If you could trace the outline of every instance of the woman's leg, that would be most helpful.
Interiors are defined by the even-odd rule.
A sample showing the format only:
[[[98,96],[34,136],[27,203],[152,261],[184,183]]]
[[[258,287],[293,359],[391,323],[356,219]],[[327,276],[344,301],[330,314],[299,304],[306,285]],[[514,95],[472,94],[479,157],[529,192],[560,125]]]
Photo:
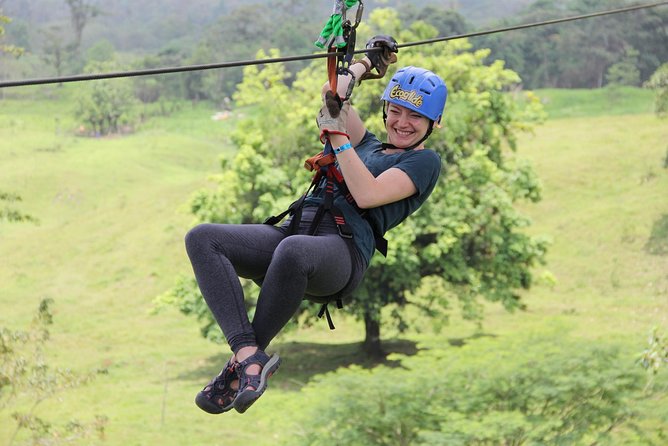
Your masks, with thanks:
[[[315,236],[303,235],[295,235],[287,237],[279,244],[268,267],[258,299],[254,318],[252,323],[259,348],[264,350],[297,311],[305,294],[316,296],[331,296],[342,290],[350,279],[353,267],[349,248],[347,242],[337,234],[324,234]]]
[[[249,321],[244,303],[243,291],[238,276],[250,279],[258,280],[265,276],[275,249],[285,237],[283,230],[267,225],[243,225],[201,224],[192,229],[186,236],[186,246],[201,293],[234,352],[244,347],[257,345],[256,335]]]

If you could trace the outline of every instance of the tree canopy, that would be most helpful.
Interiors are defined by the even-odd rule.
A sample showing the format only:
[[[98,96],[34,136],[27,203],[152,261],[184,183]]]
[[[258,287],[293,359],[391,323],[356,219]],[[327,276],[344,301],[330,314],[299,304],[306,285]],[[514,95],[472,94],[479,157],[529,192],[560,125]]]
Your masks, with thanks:
[[[434,132],[427,145],[438,152],[443,160],[441,180],[429,201],[420,211],[389,233],[390,250],[387,258],[375,257],[362,285],[355,293],[349,310],[366,321],[367,348],[378,355],[381,309],[388,310],[399,329],[411,324],[400,309],[408,304],[431,314],[436,325],[444,323],[452,309],[452,301],[458,301],[466,317],[481,319],[480,298],[501,303],[508,310],[523,308],[519,290],[531,287],[533,270],[543,259],[547,243],[524,232],[530,222],[513,207],[517,202],[540,200],[540,185],[529,165],[510,156],[515,147],[517,134],[541,119],[541,108],[537,99],[529,94],[520,102],[509,92],[521,79],[500,62],[485,64],[489,50],[472,51],[468,42],[462,40],[443,45],[400,51],[398,64],[421,66],[439,73],[445,80],[451,91],[441,131]],[[245,67],[243,81],[235,95],[236,107],[246,107],[248,118],[241,120],[232,138],[239,150],[233,158],[224,160],[222,173],[216,176],[217,190],[198,190],[192,201],[192,211],[200,221],[235,223],[260,222],[286,208],[307,187],[309,174],[294,160],[304,159],[320,149],[313,121],[319,106],[321,86],[326,78],[324,63],[316,61],[298,73],[290,86],[287,82],[289,74],[281,64]],[[384,32],[406,41],[433,37],[437,30],[421,21],[404,28],[396,10],[375,10],[366,25],[359,27],[360,39]],[[367,81],[355,90],[352,101],[370,130],[383,137],[380,96],[385,83]],[[183,307],[184,297],[172,295],[172,299]],[[280,54],[273,50],[267,56],[276,57]]]
[[[35,8],[31,0],[6,6],[16,19],[7,30],[6,42],[11,45],[28,49],[25,57],[6,68],[5,77],[39,77],[80,73],[95,58],[86,51],[102,42],[121,54],[124,61],[139,67],[161,61],[161,67],[245,60],[253,58],[258,51],[280,48],[282,55],[309,54],[315,50],[312,44],[331,8],[323,4],[282,0],[265,0],[251,3],[198,0],[184,6],[172,0],[137,2],[127,6],[116,2],[97,3],[83,0],[40,0],[40,8]],[[524,88],[596,88],[620,81],[638,86],[668,59],[668,47],[665,43],[668,24],[668,8],[656,7],[643,10],[478,37],[471,40],[475,49],[492,49],[485,63],[490,64],[495,60],[504,60],[509,68],[519,74]],[[506,0],[502,1],[478,0],[445,5],[436,1],[414,2],[394,1],[365,1],[365,17],[381,5],[396,8],[405,27],[419,20],[435,26],[438,36],[453,36],[465,33],[613,9],[631,4],[631,0],[598,0],[559,2],[555,0]],[[221,101],[232,96],[242,78],[242,69],[226,69],[183,73],[176,77],[177,88],[165,89],[181,98]],[[291,81],[308,63],[295,61],[286,67]],[[35,63],[35,57],[48,63]]]

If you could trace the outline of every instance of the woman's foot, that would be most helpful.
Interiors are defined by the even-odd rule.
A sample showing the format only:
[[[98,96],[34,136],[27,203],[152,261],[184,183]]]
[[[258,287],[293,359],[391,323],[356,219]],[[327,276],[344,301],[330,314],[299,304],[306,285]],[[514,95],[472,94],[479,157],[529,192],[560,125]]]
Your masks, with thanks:
[[[195,401],[198,407],[207,412],[213,414],[219,414],[231,410],[234,406],[234,401],[237,395],[239,381],[237,371],[238,364],[233,356],[218,375],[201,391],[196,396]]]
[[[236,353],[237,362],[236,371],[239,381],[239,387],[235,398],[232,403],[233,407],[240,413],[244,413],[266,390],[268,383],[268,378],[277,370],[280,365],[281,359],[276,355],[268,356],[265,352],[254,347],[244,347]]]

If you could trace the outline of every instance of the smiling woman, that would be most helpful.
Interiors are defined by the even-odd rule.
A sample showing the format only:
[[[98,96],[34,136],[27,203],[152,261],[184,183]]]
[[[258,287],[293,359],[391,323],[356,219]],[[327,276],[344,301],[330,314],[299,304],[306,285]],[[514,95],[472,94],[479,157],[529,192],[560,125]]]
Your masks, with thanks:
[[[277,355],[267,355],[264,351],[297,311],[304,298],[322,304],[331,326],[326,304],[335,301],[340,305],[360,284],[376,247],[384,255],[387,247],[382,244],[384,234],[402,222],[424,203],[435,187],[441,170],[441,159],[435,152],[425,148],[424,143],[441,118],[447,97],[447,87],[441,78],[426,69],[411,67],[400,69],[391,79],[383,95],[388,142],[384,143],[366,129],[360,117],[347,100],[351,82],[379,77],[367,75],[374,67],[381,76],[390,64],[396,62],[396,42],[390,36],[376,36],[366,48],[377,47],[358,62],[350,66],[348,73],[338,75],[335,88],[328,82],[323,88],[323,105],[316,117],[322,141],[327,149],[307,161],[315,173],[310,189],[280,217],[272,217],[267,224],[200,224],[186,235],[186,247],[202,295],[226,338],[233,354],[222,370],[196,397],[196,404],[206,412],[217,414],[233,409],[243,413],[264,393],[270,376],[279,368],[280,360]],[[244,303],[245,297],[238,277],[249,278],[261,286],[253,321],[249,320]],[[279,227],[275,227],[288,213],[291,217]]]

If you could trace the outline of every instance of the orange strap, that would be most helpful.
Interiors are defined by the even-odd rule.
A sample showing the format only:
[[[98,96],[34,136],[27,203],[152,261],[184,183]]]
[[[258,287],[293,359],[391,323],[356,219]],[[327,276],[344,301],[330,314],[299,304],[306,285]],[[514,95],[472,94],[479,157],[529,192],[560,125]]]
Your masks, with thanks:
[[[337,92],[338,83],[337,62],[337,56],[333,55],[327,58],[327,65],[330,89],[335,95]],[[330,47],[328,51],[331,53],[335,53],[339,50],[335,47]]]

